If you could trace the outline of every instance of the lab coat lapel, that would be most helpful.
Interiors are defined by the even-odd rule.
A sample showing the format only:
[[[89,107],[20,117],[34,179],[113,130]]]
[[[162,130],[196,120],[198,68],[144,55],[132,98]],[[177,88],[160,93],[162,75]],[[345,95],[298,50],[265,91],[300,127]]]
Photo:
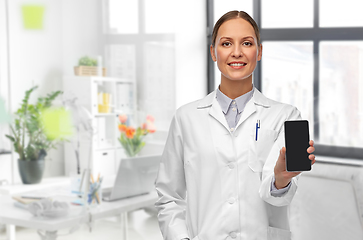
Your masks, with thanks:
[[[209,114],[219,122],[229,131],[229,129],[227,121],[217,100],[218,99],[214,98],[213,101],[212,105],[210,109]]]
[[[238,123],[236,129],[241,124],[254,113],[256,112],[256,107],[253,101],[253,99],[251,99],[246,105],[244,111],[243,111],[240,119]]]
[[[200,101],[197,108],[199,109],[210,108],[209,111],[209,115],[215,119],[216,120],[229,131],[228,123],[227,122],[220,106],[216,98],[216,91],[214,91],[212,92]]]
[[[257,106],[270,107],[270,105],[267,98],[260,92],[255,88],[254,87],[254,91],[252,99],[247,103],[245,108],[237,125],[236,128],[257,111]]]

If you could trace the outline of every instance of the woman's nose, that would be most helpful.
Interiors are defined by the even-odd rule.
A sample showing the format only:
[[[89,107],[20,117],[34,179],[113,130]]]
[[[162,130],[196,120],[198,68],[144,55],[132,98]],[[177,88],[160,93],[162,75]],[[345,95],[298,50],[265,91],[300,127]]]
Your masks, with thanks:
[[[243,55],[241,46],[236,46],[233,48],[232,55],[232,56],[238,58],[243,56],[241,55]]]

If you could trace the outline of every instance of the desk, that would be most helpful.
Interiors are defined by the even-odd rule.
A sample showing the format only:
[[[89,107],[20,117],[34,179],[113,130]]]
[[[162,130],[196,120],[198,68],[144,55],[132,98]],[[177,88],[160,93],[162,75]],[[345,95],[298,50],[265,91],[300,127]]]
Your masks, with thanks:
[[[56,239],[56,231],[63,229],[71,228],[79,224],[88,223],[98,219],[118,215],[120,214],[123,218],[124,240],[127,240],[127,212],[139,209],[148,206],[153,205],[157,199],[157,194],[153,192],[148,194],[120,200],[112,202],[103,202],[97,207],[92,209],[91,207],[90,212],[82,211],[83,207],[71,206],[72,210],[68,216],[60,218],[45,218],[35,217],[29,212],[14,206],[14,200],[9,196],[0,196],[0,205],[2,210],[0,212],[0,223],[15,226],[19,226],[41,230],[45,231],[50,235],[42,239],[49,240]],[[8,234],[9,240],[15,240],[15,230],[13,234]],[[73,210],[78,208],[78,212]]]
[[[57,187],[70,185],[71,181],[69,177],[51,177],[53,178],[48,178],[42,179],[42,182],[37,184],[25,184],[19,183],[8,185],[4,185],[0,187],[0,195],[10,195],[22,194],[27,192],[36,191],[44,189]],[[109,187],[110,183],[108,183],[107,187]]]
[[[23,227],[36,229],[55,234],[57,230],[72,228],[78,224],[82,224],[99,219],[112,216],[121,215],[122,219],[122,224],[124,235],[123,239],[127,240],[127,212],[150,206],[154,204],[157,199],[156,191],[148,194],[120,200],[112,202],[107,202],[103,201],[98,207],[90,209],[90,212],[82,212],[83,207],[70,205],[72,210],[68,216],[61,218],[53,218],[55,219],[35,217],[29,212],[14,206],[14,201],[10,196],[31,192],[43,191],[48,192],[47,189],[53,189],[50,191],[57,192],[51,196],[53,198],[64,201],[67,197],[57,195],[63,191],[68,192],[67,185],[70,189],[70,178],[66,177],[55,177],[55,178],[42,179],[42,183],[29,185],[19,184],[9,185],[0,187],[0,204],[1,208],[0,215],[0,223],[7,225],[7,236],[8,240],[15,240],[15,226],[19,226]],[[108,176],[101,185],[103,189],[111,188],[114,182],[115,176]],[[56,236],[52,236],[50,235],[46,240],[56,239]]]

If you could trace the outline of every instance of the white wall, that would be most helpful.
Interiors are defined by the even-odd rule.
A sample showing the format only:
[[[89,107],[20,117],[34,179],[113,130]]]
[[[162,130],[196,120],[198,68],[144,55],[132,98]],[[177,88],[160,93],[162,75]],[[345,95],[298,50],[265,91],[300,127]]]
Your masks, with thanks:
[[[75,1],[69,0],[56,1],[36,0],[29,1],[23,0],[9,0],[9,19],[10,31],[9,35],[10,43],[10,63],[11,91],[9,95],[11,102],[11,107],[10,111],[13,112],[18,108],[24,96],[25,91],[37,84],[40,87],[34,92],[30,101],[35,102],[38,96],[43,96],[52,91],[62,90],[62,77],[66,74],[73,74],[73,68],[77,63],[79,58],[84,55],[98,55],[98,4],[97,0],[79,0]],[[43,26],[43,30],[32,30],[24,29],[22,19],[21,6],[26,4],[43,5],[45,9]],[[64,162],[63,145],[59,145],[57,150],[52,150],[48,153],[44,177],[64,175]],[[20,182],[16,161],[18,156],[14,153],[14,171],[15,182]],[[1,84],[1,92],[5,85]],[[56,104],[61,104],[60,98]]]
[[[103,51],[99,46],[99,40],[101,36],[99,32],[102,24],[100,13],[101,13],[101,1],[97,0],[62,0],[62,25],[62,41],[63,75],[74,75],[73,67],[77,65],[80,58],[86,55],[92,57],[97,57],[98,55],[102,55]]]
[[[0,96],[6,101],[8,96],[7,91],[8,91],[7,78],[8,73],[7,70],[7,40],[6,36],[7,36],[6,32],[7,30],[6,28],[7,24],[6,20],[5,1],[0,1],[0,54]]]
[[[39,85],[39,88],[31,99],[35,101],[37,96],[46,94],[51,91],[55,91],[61,89],[62,63],[62,44],[61,40],[62,32],[60,32],[62,15],[61,10],[61,1],[51,1],[39,0],[35,1],[15,0],[9,1],[10,47],[10,67],[11,87],[12,111],[15,111],[19,106],[20,101],[23,97],[25,91],[35,85]],[[44,25],[42,30],[28,30],[23,28],[21,6],[25,4],[31,4],[42,5],[45,7],[44,20]]]
[[[7,86],[8,81],[7,62],[7,55],[6,22],[5,1],[0,1],[0,60],[0,98],[4,100],[7,108],[8,106],[8,84]],[[12,167],[11,155],[7,154],[8,155],[0,155],[0,180],[5,179],[9,181],[11,180],[11,171]],[[8,129],[5,124],[1,125],[0,123],[0,149],[10,149],[10,142],[6,139],[4,135],[8,133]]]
[[[10,69],[9,76],[11,80],[9,98],[11,102],[10,112],[14,112],[19,106],[26,90],[35,85],[39,85],[39,89],[32,95],[31,102],[35,101],[38,96],[43,95],[61,88],[61,68],[62,64],[61,49],[61,32],[59,28],[61,24],[61,12],[59,11],[61,4],[59,1],[33,1],[15,0],[13,1],[8,1],[9,23],[9,33]],[[21,6],[25,4],[45,5],[44,24],[43,30],[27,30],[23,28]],[[55,173],[62,171],[60,162],[63,157],[62,150],[62,145],[57,151],[48,153],[48,159],[52,160],[47,162],[57,166]],[[14,160],[14,181],[19,183],[20,179],[18,174],[17,161],[18,156],[16,153],[13,158]]]

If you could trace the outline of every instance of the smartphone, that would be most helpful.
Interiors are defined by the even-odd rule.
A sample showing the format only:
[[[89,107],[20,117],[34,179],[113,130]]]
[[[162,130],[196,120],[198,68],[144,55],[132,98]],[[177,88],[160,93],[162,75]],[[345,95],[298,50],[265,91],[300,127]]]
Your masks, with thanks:
[[[309,125],[307,120],[298,120],[294,121],[285,121],[284,125],[285,131],[286,160],[286,170],[290,172],[311,171],[311,161],[309,158],[309,154],[307,150],[310,145],[309,144],[310,139],[309,136]]]

